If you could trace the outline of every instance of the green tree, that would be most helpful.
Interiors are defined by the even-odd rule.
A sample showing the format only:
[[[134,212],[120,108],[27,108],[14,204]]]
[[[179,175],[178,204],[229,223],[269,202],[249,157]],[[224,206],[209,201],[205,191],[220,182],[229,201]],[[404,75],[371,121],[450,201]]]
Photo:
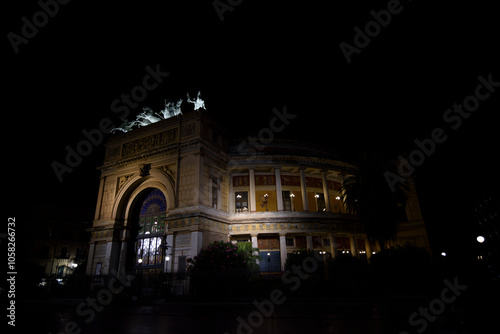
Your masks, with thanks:
[[[221,241],[219,242],[215,242],[200,250],[199,254],[192,259],[191,258],[187,258],[188,268],[190,272],[219,270],[240,269],[245,270],[254,270],[260,268],[256,262],[256,260],[260,258],[254,253],[258,253],[258,249],[252,247],[251,242],[245,242],[236,244]]]
[[[396,168],[391,162],[387,161],[376,154],[362,154],[351,163],[353,167],[345,173],[348,174],[343,181],[340,189],[342,193],[341,197],[348,213],[357,214],[364,227],[368,238],[371,242],[378,241],[382,249],[385,249],[385,243],[390,240],[394,239],[398,222],[398,206],[406,206],[408,185],[405,183],[397,183],[394,191],[391,190],[384,176],[385,171],[392,171]]]
[[[259,250],[252,247],[252,243],[240,243],[236,244],[221,241],[215,242],[200,250],[199,254],[192,259],[187,259],[188,267],[188,271],[192,278],[191,282],[194,294],[200,296],[220,298],[235,295],[243,295],[249,291],[249,285],[252,279],[259,275],[259,267],[256,261],[259,257],[254,254]]]

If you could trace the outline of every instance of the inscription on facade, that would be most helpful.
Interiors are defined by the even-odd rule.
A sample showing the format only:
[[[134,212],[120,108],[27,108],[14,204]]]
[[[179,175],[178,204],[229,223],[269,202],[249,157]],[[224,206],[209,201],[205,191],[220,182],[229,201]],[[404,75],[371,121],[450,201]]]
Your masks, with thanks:
[[[105,256],[106,252],[106,243],[98,243],[95,248],[95,256]]]
[[[170,144],[178,140],[178,129],[174,128],[164,132],[155,134],[150,136],[146,137],[124,144],[122,150],[122,157],[124,157],[161,146],[165,145]]]
[[[178,247],[190,247],[191,243],[191,237],[190,233],[183,233],[181,234],[176,234],[175,239],[175,246]]]

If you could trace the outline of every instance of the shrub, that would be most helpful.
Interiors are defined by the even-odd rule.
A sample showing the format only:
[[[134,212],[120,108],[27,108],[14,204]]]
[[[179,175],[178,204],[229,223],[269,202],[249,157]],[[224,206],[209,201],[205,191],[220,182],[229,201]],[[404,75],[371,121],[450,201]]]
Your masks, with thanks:
[[[244,292],[248,282],[253,275],[259,271],[259,267],[256,261],[260,256],[252,255],[259,250],[252,247],[252,244],[248,242],[235,244],[221,241],[215,242],[200,250],[199,254],[192,259],[187,259],[187,269],[192,278],[192,285],[194,294],[202,296],[224,296],[236,293],[240,295]]]

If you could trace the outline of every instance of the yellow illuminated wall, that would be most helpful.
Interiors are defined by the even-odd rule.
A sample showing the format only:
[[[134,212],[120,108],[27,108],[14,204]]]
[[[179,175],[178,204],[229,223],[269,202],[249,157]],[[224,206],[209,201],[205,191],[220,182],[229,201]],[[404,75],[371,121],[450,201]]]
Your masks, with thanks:
[[[295,211],[303,211],[302,198],[302,196],[300,191],[291,191],[295,196],[293,199],[294,207]]]
[[[266,211],[266,207],[263,203],[264,195],[267,194],[268,196],[268,200],[267,207],[268,211],[277,211],[277,206],[276,191],[272,190],[257,190],[255,191],[256,211],[258,212],[262,212]]]
[[[309,211],[312,212],[316,212],[317,210],[317,202],[315,197],[316,192],[308,192],[307,194],[308,199]]]

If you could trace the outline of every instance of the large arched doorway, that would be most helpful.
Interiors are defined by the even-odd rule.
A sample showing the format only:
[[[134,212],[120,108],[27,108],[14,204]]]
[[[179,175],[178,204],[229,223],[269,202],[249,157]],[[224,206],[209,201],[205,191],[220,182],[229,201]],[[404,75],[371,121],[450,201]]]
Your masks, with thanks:
[[[164,268],[164,253],[162,250],[162,244],[164,241],[165,216],[166,218],[167,205],[165,197],[161,190],[149,188],[145,190],[138,196],[130,217],[132,225],[131,227],[133,243],[129,249],[129,263],[139,284],[141,289],[153,289],[159,281]]]

